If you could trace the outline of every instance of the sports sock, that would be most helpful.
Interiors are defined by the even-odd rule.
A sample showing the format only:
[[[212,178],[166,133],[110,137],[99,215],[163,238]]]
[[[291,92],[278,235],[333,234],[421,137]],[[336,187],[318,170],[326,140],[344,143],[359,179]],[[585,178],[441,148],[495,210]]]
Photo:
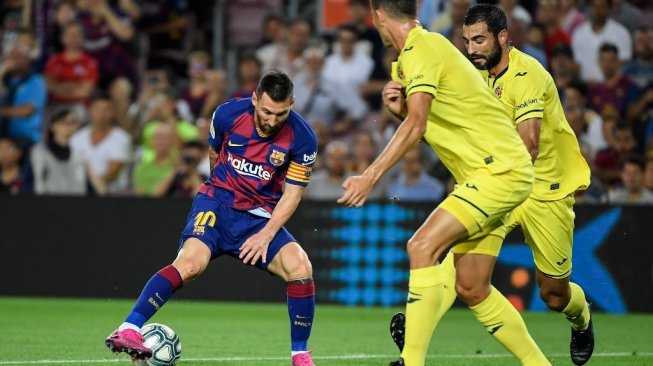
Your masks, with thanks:
[[[443,277],[441,265],[411,270],[409,278],[409,292],[406,307],[406,323],[405,344],[401,355],[407,366],[423,366],[432,335],[435,328],[444,313],[442,302],[444,298],[444,290]]]
[[[307,351],[307,343],[310,336],[314,316],[315,302],[315,287],[312,279],[301,279],[287,282],[287,302],[290,321],[291,333],[291,350],[293,355],[302,351]]]
[[[571,327],[575,330],[584,330],[588,328],[590,317],[589,309],[588,307],[584,292],[581,287],[570,281],[570,288],[571,294],[569,303],[562,312],[571,324]]]
[[[183,281],[181,276],[175,267],[168,265],[152,276],[143,289],[140,295],[130,313],[124,322],[132,324],[139,328],[143,326],[172,296],[175,292],[183,286]],[[120,328],[126,328],[124,325]]]
[[[436,315],[436,319],[442,318],[447,311],[451,308],[457,296],[455,288],[456,270],[454,263],[454,254],[449,252],[441,264],[441,270],[443,283],[442,300],[440,304],[439,311],[440,313]]]
[[[475,316],[488,332],[519,360],[524,365],[532,366],[551,365],[531,337],[521,316],[508,300],[496,289],[493,287],[488,297],[480,303],[470,308]]]

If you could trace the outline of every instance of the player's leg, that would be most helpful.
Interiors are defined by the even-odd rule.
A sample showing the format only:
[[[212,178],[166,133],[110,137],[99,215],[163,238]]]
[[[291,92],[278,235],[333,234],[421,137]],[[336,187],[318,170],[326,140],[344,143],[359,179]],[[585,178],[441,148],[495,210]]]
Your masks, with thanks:
[[[496,255],[461,253],[456,253],[456,290],[459,296],[470,308],[475,316],[491,335],[516,357],[524,365],[551,365],[531,337],[521,316],[508,300],[495,288],[490,283],[493,269],[496,262]],[[488,245],[499,247],[502,239],[493,235],[489,235],[481,241],[481,245]]]
[[[569,280],[572,267],[572,252],[573,234],[575,214],[573,210],[574,200],[573,196],[569,196],[561,200],[549,202],[545,202],[529,199],[524,204],[525,208],[522,223],[527,244],[532,248],[536,267],[536,277],[540,292],[540,296],[549,309],[562,313],[569,320],[572,330],[572,339],[570,343],[570,355],[573,362],[577,365],[583,365],[588,361],[592,354],[594,346],[593,330],[589,308],[582,288]]]
[[[294,241],[282,246],[274,256],[267,268],[272,273],[278,276],[286,282],[287,301],[290,324],[291,346],[292,364],[298,366],[313,365],[308,349],[308,341],[310,337],[315,311],[315,288],[312,276],[312,266],[308,257],[304,250]],[[281,237],[286,237],[284,232]],[[288,236],[288,240],[293,237]]]
[[[403,364],[410,366],[420,366],[424,365],[425,358],[434,330],[444,313],[441,309],[446,298],[446,290],[444,286],[445,275],[437,261],[455,242],[468,235],[468,230],[458,219],[444,209],[438,208],[429,217],[408,242],[407,248],[410,261],[409,290],[406,308],[405,343],[401,355],[403,359]]]
[[[215,243],[219,235],[215,227],[216,221],[213,211],[217,203],[209,198],[198,196],[193,204],[182,237],[182,245],[174,262],[155,273],[145,285],[129,314],[119,328],[106,339],[105,345],[113,351],[129,353],[132,358],[142,359],[151,357],[151,351],[143,345],[140,329],[184,284],[194,279],[204,271],[212,257],[212,251],[207,243]]]

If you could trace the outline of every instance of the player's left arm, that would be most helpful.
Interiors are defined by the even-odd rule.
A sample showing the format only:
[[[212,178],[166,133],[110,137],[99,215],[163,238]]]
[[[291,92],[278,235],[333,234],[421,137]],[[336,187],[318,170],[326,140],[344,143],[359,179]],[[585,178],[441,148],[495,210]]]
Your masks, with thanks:
[[[304,186],[287,183],[284,186],[284,191],[267,224],[257,233],[244,242],[240,248],[241,252],[239,258],[243,260],[243,263],[254,265],[260,258],[263,263],[267,263],[267,249],[269,244],[281,228],[292,216],[298,206],[305,188]]]
[[[539,154],[539,146],[541,123],[541,118],[530,118],[523,121],[517,125],[517,129],[531,157],[532,162],[535,162]]]
[[[544,109],[547,86],[553,80],[544,76],[545,70],[532,69],[527,71],[517,73],[513,82],[514,116],[518,132],[530,155],[533,163],[535,162],[539,154],[540,133],[542,120],[544,116]]]

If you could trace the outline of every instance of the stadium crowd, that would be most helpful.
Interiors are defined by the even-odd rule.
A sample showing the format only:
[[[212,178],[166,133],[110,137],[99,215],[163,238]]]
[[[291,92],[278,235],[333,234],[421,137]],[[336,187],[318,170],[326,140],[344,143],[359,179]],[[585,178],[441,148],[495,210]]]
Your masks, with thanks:
[[[349,0],[349,21],[332,30],[317,33],[312,20],[283,18],[283,9],[265,16],[260,27],[260,44],[254,49],[238,49],[237,78],[213,66],[210,49],[212,1],[159,0],[4,0],[0,8],[2,96],[0,110],[0,193],[13,194],[105,195],[165,197],[193,197],[202,181],[210,175],[206,141],[214,108],[228,99],[251,96],[262,73],[276,68],[289,74],[295,85],[295,109],[312,123],[318,135],[320,154],[306,197],[333,201],[342,195],[341,185],[348,176],[362,172],[385,144],[399,122],[382,107],[380,93],[389,77],[390,62],[398,55],[385,49],[375,29],[368,23],[368,0]],[[500,0],[499,4],[509,16],[509,35],[514,46],[539,60],[553,75],[569,122],[592,169],[592,185],[587,191],[577,193],[577,202],[602,203],[653,204],[653,2],[645,0],[541,0],[520,4],[518,0]],[[453,187],[451,176],[431,150],[422,145],[409,152],[391,175],[376,187],[369,198],[440,201]],[[442,33],[466,55],[462,34],[463,16],[474,0],[422,0],[419,19],[426,28]]]

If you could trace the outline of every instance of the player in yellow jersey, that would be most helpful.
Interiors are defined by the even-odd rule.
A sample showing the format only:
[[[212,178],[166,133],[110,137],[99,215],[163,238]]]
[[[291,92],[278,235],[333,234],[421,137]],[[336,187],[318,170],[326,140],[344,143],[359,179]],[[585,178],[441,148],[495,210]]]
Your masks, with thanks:
[[[350,177],[343,185],[345,192],[338,202],[349,207],[361,207],[374,184],[410,149],[423,138],[432,147],[456,179],[458,186],[434,211],[408,242],[407,249],[410,261],[409,291],[406,308],[406,336],[401,358],[390,365],[423,366],[432,334],[440,318],[438,310],[445,295],[445,278],[438,261],[453,245],[466,245],[473,249],[488,233],[502,226],[502,218],[526,199],[532,190],[533,170],[531,160],[511,120],[500,103],[485,85],[481,76],[457,49],[444,36],[424,30],[416,19],[416,0],[371,0],[374,23],[387,47],[392,47],[401,52],[393,68],[393,81],[389,85],[399,85],[400,91],[393,94],[390,86],[384,96],[385,107],[404,120],[382,153],[360,176]],[[525,365],[550,365],[530,336],[520,315],[503,295],[488,284],[484,294],[468,302],[478,320]],[[486,255],[472,255],[459,257],[457,275],[474,284],[489,283],[493,266],[485,266],[476,258]]]
[[[571,323],[572,335],[570,346],[570,355],[574,364],[583,365],[590,359],[594,345],[592,323],[583,290],[577,285],[569,281],[572,265],[572,246],[574,222],[574,191],[588,187],[590,179],[590,169],[581,154],[577,140],[567,121],[552,77],[535,59],[510,46],[508,41],[506,16],[500,8],[486,4],[479,4],[470,8],[464,20],[463,37],[472,63],[479,69],[488,87],[505,107],[530,154],[534,164],[535,178],[533,190],[529,198],[508,216],[503,227],[496,230],[474,247],[462,245],[454,248],[455,261],[471,253],[492,255],[480,257],[480,261],[494,262],[505,235],[519,224],[525,235],[527,244],[532,248],[536,269],[536,279],[540,289],[540,296],[550,309],[563,313]],[[465,277],[457,276],[456,290],[462,299],[481,296],[489,283],[467,282]],[[401,338],[401,313],[393,318],[393,337],[401,348]],[[444,300],[441,309],[446,312],[455,298],[449,293],[450,298]],[[455,271],[452,266],[446,268],[450,271]]]
[[[506,16],[500,8],[486,4],[480,4],[469,9],[464,21],[463,36],[471,61],[481,72],[487,84],[511,115],[518,131],[533,160],[535,173],[535,180],[532,193],[527,200],[510,214],[505,227],[509,231],[519,224],[525,236],[527,244],[531,247],[536,267],[536,279],[540,289],[540,296],[550,309],[563,313],[571,323],[572,335],[570,346],[570,355],[574,364],[583,365],[590,359],[594,346],[594,336],[590,314],[583,290],[569,279],[572,267],[572,251],[574,220],[574,191],[581,189],[586,189],[590,182],[590,169],[581,154],[578,142],[565,116],[553,78],[538,61],[509,45]],[[503,239],[507,232],[494,232]],[[499,248],[489,246],[488,250],[496,250],[497,256]],[[469,292],[475,292],[476,288],[470,287]]]

